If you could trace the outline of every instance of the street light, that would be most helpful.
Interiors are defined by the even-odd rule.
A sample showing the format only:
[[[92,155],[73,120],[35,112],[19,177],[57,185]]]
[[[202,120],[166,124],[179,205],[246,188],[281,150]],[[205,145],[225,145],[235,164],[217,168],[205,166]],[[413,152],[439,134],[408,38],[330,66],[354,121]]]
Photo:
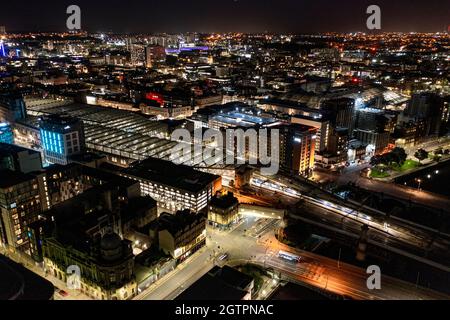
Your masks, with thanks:
[[[422,180],[420,179],[416,179],[416,180],[418,183],[418,189],[420,192],[420,188]]]
[[[338,269],[340,269],[340,265],[341,255],[342,248],[339,248],[338,264]]]

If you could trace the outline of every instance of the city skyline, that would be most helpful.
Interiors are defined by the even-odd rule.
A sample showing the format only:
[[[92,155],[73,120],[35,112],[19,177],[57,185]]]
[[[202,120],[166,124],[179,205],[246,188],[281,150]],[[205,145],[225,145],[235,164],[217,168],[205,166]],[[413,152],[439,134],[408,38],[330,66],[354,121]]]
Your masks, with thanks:
[[[450,30],[447,26],[450,4],[439,1],[338,1],[264,1],[248,0],[208,1],[79,1],[75,3],[63,0],[54,4],[48,1],[17,7],[10,2],[3,4],[0,25],[0,300],[142,300],[175,300],[168,310],[177,320],[189,315],[212,319],[219,315],[274,316],[283,319],[288,308],[279,308],[278,300],[450,300]],[[207,302],[202,307],[184,304],[188,301],[224,301],[220,309]],[[298,311],[301,304],[288,304]]]

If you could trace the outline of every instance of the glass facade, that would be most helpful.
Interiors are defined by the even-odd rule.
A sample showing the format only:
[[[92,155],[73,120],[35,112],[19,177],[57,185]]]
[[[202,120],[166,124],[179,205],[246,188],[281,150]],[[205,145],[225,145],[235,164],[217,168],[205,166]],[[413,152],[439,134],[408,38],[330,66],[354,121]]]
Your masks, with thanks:
[[[14,142],[14,138],[12,130],[9,124],[5,123],[0,123],[0,142],[4,143],[13,144]]]
[[[48,131],[41,129],[41,136],[43,147],[45,151],[49,151],[60,155],[64,155],[65,153],[64,142],[62,134]]]

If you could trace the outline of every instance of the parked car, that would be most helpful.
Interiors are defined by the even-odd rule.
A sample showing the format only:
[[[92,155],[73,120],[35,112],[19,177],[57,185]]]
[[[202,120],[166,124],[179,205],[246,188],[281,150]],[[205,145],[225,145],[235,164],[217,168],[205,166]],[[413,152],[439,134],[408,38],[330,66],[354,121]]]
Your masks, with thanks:
[[[70,294],[65,291],[61,289],[57,289],[57,293],[61,295],[63,297],[65,297],[70,296],[68,295]]]

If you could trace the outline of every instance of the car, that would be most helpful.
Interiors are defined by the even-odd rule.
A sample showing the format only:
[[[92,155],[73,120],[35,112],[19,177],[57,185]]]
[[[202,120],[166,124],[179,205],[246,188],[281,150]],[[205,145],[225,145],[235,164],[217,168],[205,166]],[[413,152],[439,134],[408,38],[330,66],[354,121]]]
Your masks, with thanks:
[[[58,294],[59,294],[64,297],[66,297],[70,294],[65,291],[61,289],[59,289],[57,290]]]

